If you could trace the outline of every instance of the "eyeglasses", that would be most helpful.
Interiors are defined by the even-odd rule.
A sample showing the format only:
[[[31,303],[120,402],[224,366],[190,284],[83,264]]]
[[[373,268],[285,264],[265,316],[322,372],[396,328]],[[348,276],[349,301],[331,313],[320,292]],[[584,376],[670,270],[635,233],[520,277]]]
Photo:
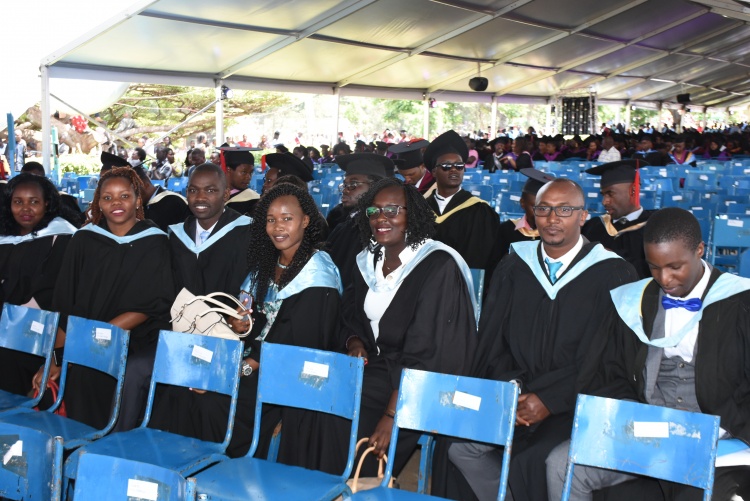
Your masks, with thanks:
[[[553,209],[557,217],[571,217],[574,211],[581,210],[585,207],[581,206],[577,207],[569,206],[534,206],[533,211],[534,215],[538,217],[546,217],[550,215]]]
[[[464,170],[465,166],[465,163],[440,163],[442,164],[437,164],[437,167],[441,168],[442,170],[447,172],[451,170],[451,168],[455,168],[456,170],[460,171]]]
[[[358,186],[363,185],[368,185],[371,183],[365,182],[354,181],[350,183],[343,183],[338,186],[339,191],[344,194],[344,191],[354,191]]]
[[[365,213],[367,217],[371,219],[375,217],[378,217],[381,213],[385,215],[386,218],[395,218],[399,213],[400,209],[406,210],[407,208],[403,206],[393,205],[388,205],[381,208],[375,207],[369,207],[365,209]]]

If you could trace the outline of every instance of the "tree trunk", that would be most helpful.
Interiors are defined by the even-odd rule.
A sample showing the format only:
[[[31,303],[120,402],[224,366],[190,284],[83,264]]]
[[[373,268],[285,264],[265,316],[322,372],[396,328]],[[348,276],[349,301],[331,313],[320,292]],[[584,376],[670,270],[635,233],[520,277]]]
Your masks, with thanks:
[[[60,143],[64,143],[68,145],[72,151],[79,147],[83,153],[87,154],[99,144],[91,133],[79,133],[74,129],[69,127],[69,125],[51,116],[51,125],[58,128],[58,139]],[[37,106],[33,106],[26,111],[27,116],[32,124],[41,130],[42,124],[41,109]]]

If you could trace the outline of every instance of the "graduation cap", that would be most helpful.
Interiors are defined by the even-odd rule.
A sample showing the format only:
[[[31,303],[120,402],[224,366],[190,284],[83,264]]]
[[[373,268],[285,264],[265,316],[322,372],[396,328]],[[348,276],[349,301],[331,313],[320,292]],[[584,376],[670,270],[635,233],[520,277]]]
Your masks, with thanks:
[[[555,177],[549,174],[534,168],[523,168],[518,172],[529,178],[525,183],[522,189],[522,193],[527,193],[536,195],[538,192],[546,183],[555,179]]]
[[[244,164],[254,166],[254,157],[250,151],[260,151],[260,148],[238,147],[231,147],[224,143],[219,149],[222,169],[226,172],[227,165],[228,166],[233,169]]]
[[[432,141],[425,151],[423,157],[424,163],[427,168],[432,171],[435,167],[439,157],[445,154],[452,153],[458,154],[464,162],[468,159],[468,148],[463,138],[452,129],[442,134]]]
[[[100,156],[100,160],[102,164],[102,169],[107,170],[111,169],[115,167],[126,167],[130,165],[127,160],[120,157],[116,155],[103,151]]]
[[[341,155],[336,158],[336,162],[342,170],[349,174],[362,174],[381,178],[393,176],[394,164],[387,156],[370,153],[356,153],[358,154]]]
[[[307,165],[294,155],[287,153],[273,153],[265,155],[266,165],[271,168],[275,168],[279,170],[279,176],[284,175],[294,175],[302,179],[303,181],[308,182],[313,180],[312,173]]]
[[[636,206],[640,205],[639,199],[640,181],[640,176],[638,170],[640,167],[649,166],[650,164],[640,159],[626,159],[618,161],[611,162],[587,169],[585,172],[591,174],[601,176],[601,188],[605,188],[615,184],[629,183],[634,185],[634,194],[633,199]]]
[[[430,143],[426,140],[421,138],[417,138],[407,141],[396,144],[389,147],[388,151],[397,155],[397,157],[401,162],[396,166],[400,170],[407,170],[422,165],[423,162],[422,149],[427,147]]]

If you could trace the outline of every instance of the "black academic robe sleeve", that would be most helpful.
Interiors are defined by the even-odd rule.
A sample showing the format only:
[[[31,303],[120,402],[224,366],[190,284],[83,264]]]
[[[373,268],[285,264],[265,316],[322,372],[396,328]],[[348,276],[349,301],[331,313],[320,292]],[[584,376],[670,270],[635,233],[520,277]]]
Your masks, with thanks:
[[[148,318],[144,323],[131,330],[129,354],[156,343],[159,330],[169,328],[169,310],[175,296],[172,278],[167,235],[154,235],[141,238],[126,244],[120,244],[107,237],[86,230],[75,233],[68,246],[54,291],[53,308],[61,313],[60,327],[66,329],[68,315],[109,322],[122,313],[131,312],[144,313]],[[135,234],[156,226],[149,221],[139,221],[128,235]]]
[[[160,229],[166,233],[170,225],[182,223],[190,213],[187,203],[181,196],[173,195],[167,195],[157,202],[146,206],[145,216],[156,224]]]
[[[359,273],[356,263],[356,257],[362,249],[359,230],[355,221],[350,218],[341,223],[333,229],[326,242],[325,249],[339,270],[341,277],[342,283],[345,288],[352,282],[352,278],[355,273]]]
[[[424,259],[403,282],[380,321],[377,342],[363,307],[368,288],[360,272],[355,272],[352,286],[345,292],[343,322],[342,333],[340,339],[342,350],[347,339],[354,335],[362,339],[372,361],[380,357],[387,365],[391,388],[398,389],[402,368],[411,368],[453,374],[466,374],[476,345],[476,323],[472,303],[462,274],[453,258],[445,252],[436,251]]]

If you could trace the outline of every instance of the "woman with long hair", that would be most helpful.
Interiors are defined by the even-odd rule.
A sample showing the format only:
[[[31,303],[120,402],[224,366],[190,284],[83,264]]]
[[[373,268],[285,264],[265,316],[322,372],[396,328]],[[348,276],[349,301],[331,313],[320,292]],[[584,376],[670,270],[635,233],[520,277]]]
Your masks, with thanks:
[[[239,395],[231,440],[227,453],[231,458],[247,454],[252,438],[260,356],[264,343],[269,342],[329,350],[334,344],[338,327],[341,287],[339,273],[328,254],[319,250],[322,240],[319,226],[313,223],[319,211],[308,191],[288,183],[282,183],[266,192],[255,207],[254,220],[247,256],[249,273],[241,287],[240,299],[252,296],[253,329],[245,340],[245,349],[241,366],[235,369],[241,372]],[[191,391],[191,399],[185,399],[183,395],[171,394],[155,407],[153,425],[158,428],[206,440],[221,442],[225,436],[230,400],[224,395]],[[307,446],[314,438],[310,433],[320,416],[293,409],[274,408],[264,408],[261,426],[261,443],[258,456],[263,457],[274,428],[283,417],[283,431],[278,460],[286,463],[314,468],[318,446]],[[229,318],[229,322],[236,332],[247,332],[249,320],[237,320]],[[190,423],[179,417],[190,415]]]
[[[64,358],[67,317],[71,315],[107,322],[130,331],[128,358],[118,429],[127,429],[135,426],[144,405],[159,329],[169,329],[169,308],[174,296],[167,236],[152,222],[144,218],[141,194],[141,182],[131,167],[113,168],[102,174],[89,209],[87,222],[71,239],[62,263],[53,298],[53,310],[61,312],[61,316],[55,348],[58,360]],[[68,416],[96,428],[104,428],[111,414],[115,381],[94,370],[81,367],[70,367],[65,395]],[[52,380],[59,377],[60,367],[54,366],[49,373]],[[41,385],[41,371],[34,378],[34,387]]]
[[[366,358],[361,405],[358,438],[369,437],[369,445],[375,447],[377,457],[388,451],[402,368],[411,368],[453,374],[463,374],[468,371],[476,342],[475,306],[470,271],[461,256],[450,247],[433,240],[435,214],[416,189],[392,177],[377,182],[359,201],[357,218],[363,249],[357,257],[358,269],[344,299],[343,324],[339,348],[350,355]],[[322,451],[326,471],[342,471],[346,462],[346,427],[338,427],[338,438]],[[394,463],[394,474],[398,474],[416,447],[419,433],[400,432]],[[376,462],[368,457],[363,465],[363,476],[375,476]]]
[[[28,173],[21,173],[3,185],[4,193],[0,207],[0,302],[48,310],[52,310],[52,295],[66,248],[75,230],[76,215],[61,203],[60,196],[53,184],[46,178]],[[0,388],[13,393],[25,395],[30,391],[32,378],[44,361],[39,357],[0,349]]]

